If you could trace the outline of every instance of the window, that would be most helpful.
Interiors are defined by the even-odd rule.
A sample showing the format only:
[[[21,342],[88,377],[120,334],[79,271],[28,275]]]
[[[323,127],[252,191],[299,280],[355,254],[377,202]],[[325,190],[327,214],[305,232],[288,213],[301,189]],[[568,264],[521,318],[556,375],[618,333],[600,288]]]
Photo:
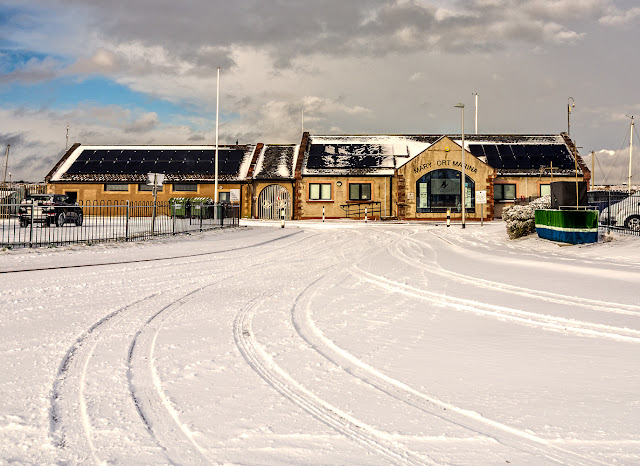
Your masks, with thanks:
[[[153,190],[153,186],[145,184],[138,184],[138,192],[152,192]],[[163,190],[163,186],[159,186],[157,189],[157,192],[162,192]]]
[[[550,189],[550,184],[541,184],[540,187],[540,194],[541,198],[543,196],[549,195],[551,194]]]
[[[349,183],[349,200],[353,201],[356,200],[371,200],[371,183]]]
[[[187,192],[197,192],[198,185],[196,184],[178,183],[174,183],[173,186],[173,190],[174,192],[178,191]]]
[[[331,200],[331,183],[309,183],[309,200]]]
[[[516,184],[494,184],[494,198],[496,201],[503,200],[514,200],[516,197]]]
[[[230,192],[219,192],[218,195],[218,202],[222,204],[229,204],[231,203],[230,198]]]
[[[446,212],[448,208],[455,212],[461,212],[462,208],[461,203],[461,172],[456,170],[448,169],[442,169],[429,172],[416,181],[416,212],[421,213]],[[475,183],[473,179],[467,176],[465,178],[465,210],[468,212],[475,212]]]
[[[104,191],[110,191],[127,192],[129,189],[129,185],[126,183],[105,183],[104,186]]]

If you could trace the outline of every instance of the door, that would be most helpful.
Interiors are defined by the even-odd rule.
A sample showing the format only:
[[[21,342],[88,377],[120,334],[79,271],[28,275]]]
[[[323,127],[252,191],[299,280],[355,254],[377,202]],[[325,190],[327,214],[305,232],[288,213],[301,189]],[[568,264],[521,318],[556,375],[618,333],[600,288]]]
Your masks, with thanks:
[[[257,205],[258,218],[263,219],[281,219],[282,211],[284,208],[285,220],[291,220],[292,206],[291,197],[288,191],[283,186],[273,184],[264,188],[258,196]]]

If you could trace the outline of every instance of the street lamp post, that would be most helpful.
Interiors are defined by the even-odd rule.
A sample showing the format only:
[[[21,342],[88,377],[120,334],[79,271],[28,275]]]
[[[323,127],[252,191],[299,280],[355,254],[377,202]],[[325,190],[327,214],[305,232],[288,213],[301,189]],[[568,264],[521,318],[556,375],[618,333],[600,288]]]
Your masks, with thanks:
[[[466,191],[465,168],[465,152],[464,143],[465,145],[464,136],[464,103],[459,103],[454,106],[461,109],[461,150],[462,158],[461,156],[462,168],[461,182],[462,202],[462,228],[465,229],[466,205]]]
[[[568,124],[567,129],[568,129],[567,133],[570,138],[570,121],[571,109],[575,107],[575,101],[572,96],[568,98],[567,114]]]

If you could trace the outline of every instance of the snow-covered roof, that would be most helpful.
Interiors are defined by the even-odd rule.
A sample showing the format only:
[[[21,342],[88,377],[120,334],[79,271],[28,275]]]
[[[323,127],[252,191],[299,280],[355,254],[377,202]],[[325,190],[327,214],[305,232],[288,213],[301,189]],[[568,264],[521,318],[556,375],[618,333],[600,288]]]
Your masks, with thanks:
[[[402,166],[424,151],[441,138],[447,136],[460,146],[462,142],[460,135],[362,135],[316,136],[310,135],[303,165],[303,175],[332,175],[337,176],[360,175],[376,175],[391,176],[397,168]],[[556,135],[474,135],[465,135],[465,149],[498,171],[498,175],[529,176],[539,173],[541,168],[547,169],[552,163],[556,174],[575,174],[575,163],[571,150],[562,134]]]
[[[299,145],[288,144],[290,145],[265,145],[259,155],[253,177],[255,179],[294,179],[296,157],[299,149]]]
[[[392,176],[396,169],[426,149],[442,136],[438,135],[353,135],[326,136],[310,136],[303,164],[303,175],[368,175]]]
[[[208,145],[194,146],[88,146],[76,145],[70,149],[46,178],[50,181],[85,181],[92,182],[109,181],[134,182],[145,181],[149,172],[164,173],[166,181],[209,181],[215,179],[215,146]],[[225,145],[218,147],[218,178],[222,181],[241,181],[246,180],[255,145]]]

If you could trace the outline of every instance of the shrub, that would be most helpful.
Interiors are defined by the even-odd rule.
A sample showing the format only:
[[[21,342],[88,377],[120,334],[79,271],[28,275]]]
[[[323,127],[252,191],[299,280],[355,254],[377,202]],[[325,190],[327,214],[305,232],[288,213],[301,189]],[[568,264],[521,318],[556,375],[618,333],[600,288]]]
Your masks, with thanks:
[[[548,209],[551,205],[551,200],[549,195],[534,200],[527,205],[513,205],[504,210],[502,216],[506,223],[506,228],[510,239],[515,239],[535,232],[535,209]]]

